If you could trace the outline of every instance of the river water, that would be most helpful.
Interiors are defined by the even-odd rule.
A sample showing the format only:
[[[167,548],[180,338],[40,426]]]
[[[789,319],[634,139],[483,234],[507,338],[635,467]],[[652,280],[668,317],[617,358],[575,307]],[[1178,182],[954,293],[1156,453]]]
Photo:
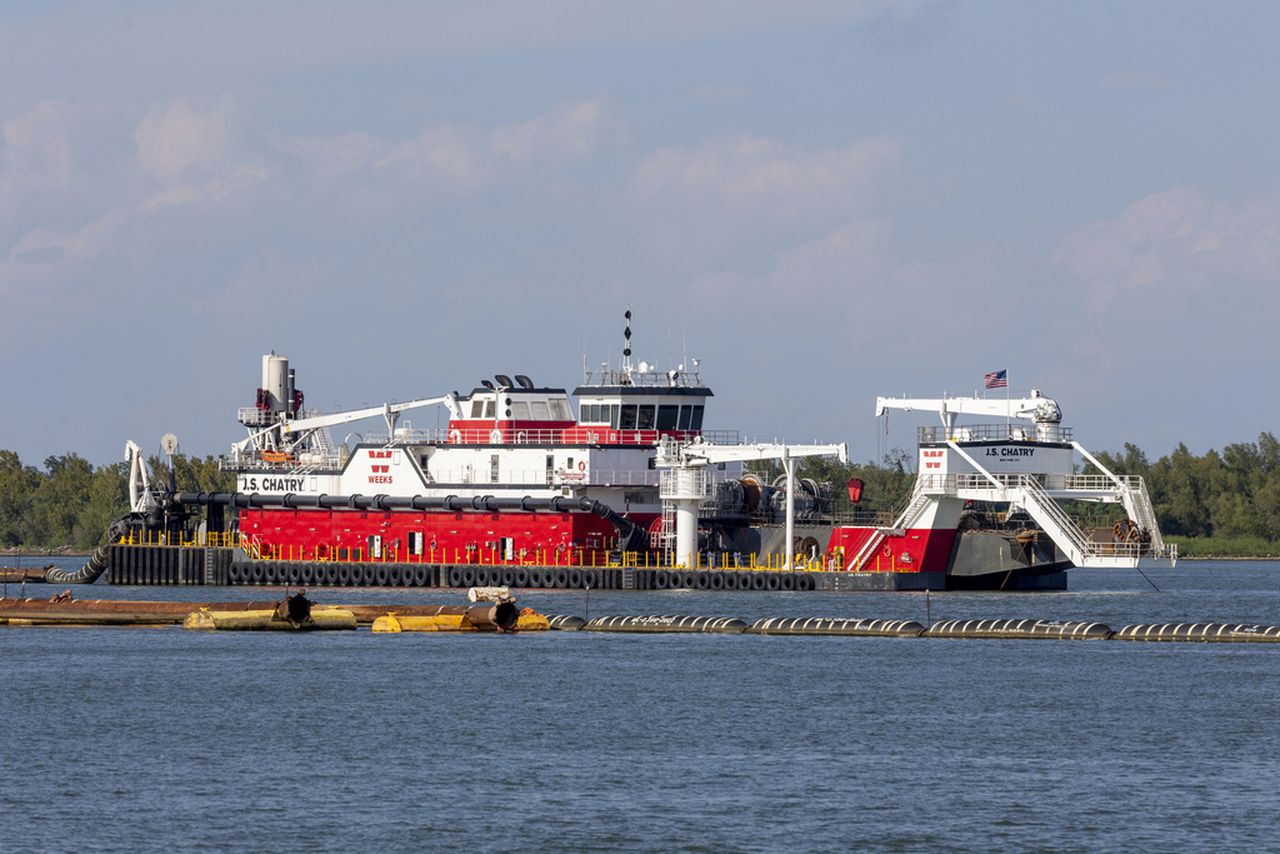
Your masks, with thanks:
[[[622,851],[937,851],[994,847],[1049,850],[1277,847],[1276,797],[1280,776],[1280,645],[543,633],[505,636],[242,633],[196,633],[175,629],[18,629],[0,629],[0,811],[5,851],[75,850],[443,848]],[[900,618],[1021,617],[1098,620],[1116,628],[1132,622],[1205,620],[1280,624],[1280,563],[1184,562],[1174,571],[1138,573],[1072,570],[1069,593],[934,593],[823,593],[595,592],[528,593],[521,602],[548,613],[886,617]],[[99,586],[75,589],[78,598],[199,599],[270,598],[278,590]],[[314,590],[308,595],[321,602],[459,602],[456,590]],[[28,596],[52,592],[31,584]]]

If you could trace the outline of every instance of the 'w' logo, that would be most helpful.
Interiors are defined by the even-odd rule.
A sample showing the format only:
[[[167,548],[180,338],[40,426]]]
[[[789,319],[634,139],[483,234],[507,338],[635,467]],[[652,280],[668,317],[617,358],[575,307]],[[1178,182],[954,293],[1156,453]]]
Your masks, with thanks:
[[[374,473],[389,473],[389,465],[372,465],[371,468]]]

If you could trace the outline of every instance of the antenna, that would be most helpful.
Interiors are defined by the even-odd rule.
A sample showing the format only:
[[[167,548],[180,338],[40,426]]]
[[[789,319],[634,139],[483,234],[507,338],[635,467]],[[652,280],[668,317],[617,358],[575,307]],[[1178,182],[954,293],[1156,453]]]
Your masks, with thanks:
[[[173,464],[173,456],[179,446],[179,442],[177,436],[171,432],[163,435],[160,441],[161,447],[167,455],[169,480],[169,488],[170,492],[176,492],[176,475]]]
[[[632,370],[631,359],[632,352],[631,347],[631,342],[632,332],[630,324],[632,317],[632,313],[629,308],[625,311],[624,316],[626,323],[624,330],[623,368],[623,371],[629,376]]]

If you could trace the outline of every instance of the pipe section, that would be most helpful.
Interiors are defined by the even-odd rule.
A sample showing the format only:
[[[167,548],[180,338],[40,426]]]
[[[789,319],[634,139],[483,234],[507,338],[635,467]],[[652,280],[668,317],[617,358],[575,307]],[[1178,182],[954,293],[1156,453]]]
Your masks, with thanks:
[[[587,631],[628,633],[715,633],[738,634],[745,632],[747,624],[741,620],[734,618],[727,618],[660,615],[662,616],[606,616],[593,619],[582,626],[582,630]]]

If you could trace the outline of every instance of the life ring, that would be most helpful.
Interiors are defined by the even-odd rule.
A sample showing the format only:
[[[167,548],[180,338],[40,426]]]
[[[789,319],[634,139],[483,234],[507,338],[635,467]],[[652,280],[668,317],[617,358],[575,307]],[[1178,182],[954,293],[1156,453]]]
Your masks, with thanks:
[[[578,464],[579,471],[586,472],[587,464],[585,460],[581,460]]]
[[[891,546],[886,545],[883,550],[883,557],[888,558],[892,558],[892,550]]]
[[[461,430],[455,429],[449,432],[449,442],[456,444],[460,444],[462,440]]]
[[[437,547],[437,543],[434,537],[430,543],[430,549],[433,553]]]
[[[527,442],[527,433],[523,431],[517,433],[516,440],[519,443],[523,444]]]

